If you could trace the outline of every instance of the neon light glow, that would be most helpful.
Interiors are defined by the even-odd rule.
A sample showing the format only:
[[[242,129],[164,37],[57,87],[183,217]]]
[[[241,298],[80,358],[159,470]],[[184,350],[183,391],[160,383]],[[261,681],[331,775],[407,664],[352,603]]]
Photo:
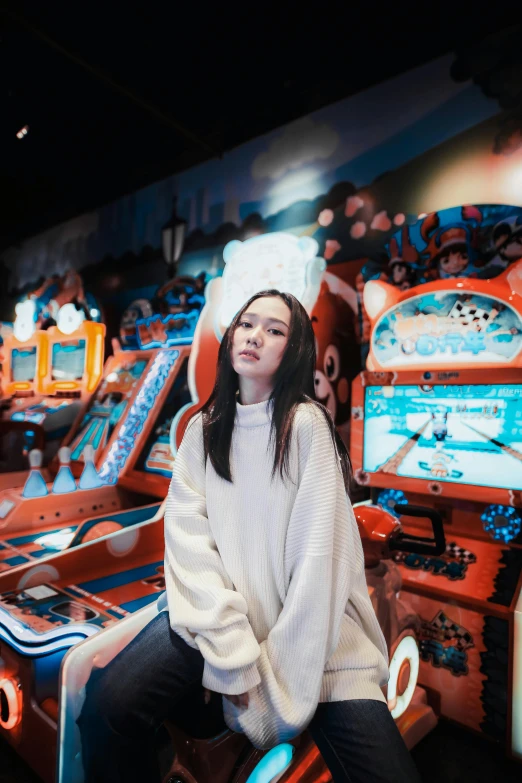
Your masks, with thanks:
[[[294,747],[288,743],[284,743],[273,748],[261,759],[248,778],[247,783],[269,783],[282,774],[291,763],[294,751]]]
[[[135,444],[137,435],[142,431],[146,419],[152,409],[158,395],[163,387],[170,372],[179,357],[179,352],[175,350],[168,350],[159,352],[146,376],[142,386],[130,409],[124,422],[121,426],[117,438],[114,442],[99,472],[100,477],[106,484],[115,484],[127,461]]]
[[[396,720],[405,712],[410,703],[414,693],[417,681],[419,669],[419,653],[417,643],[413,636],[405,636],[400,642],[396,649],[389,666],[390,678],[389,676],[387,695],[388,701],[397,700],[397,704],[391,712],[392,717]],[[402,694],[397,694],[397,685],[402,664],[407,660],[410,665],[410,674],[408,684],[405,690]]]
[[[517,537],[521,531],[522,527],[522,517],[518,511],[513,507],[502,505],[492,504],[487,507],[481,516],[481,520],[483,524],[484,531],[488,533],[494,540],[508,543]]]
[[[401,490],[391,489],[385,489],[380,492],[377,499],[377,504],[381,506],[385,510],[397,517],[399,516],[395,511],[395,504],[404,504],[408,502],[405,494]]]
[[[20,721],[22,712],[22,703],[21,692],[18,688],[18,683],[9,678],[0,679],[0,691],[3,691],[8,707],[6,720],[2,720],[0,715],[0,726],[5,730],[10,730],[16,726]]]

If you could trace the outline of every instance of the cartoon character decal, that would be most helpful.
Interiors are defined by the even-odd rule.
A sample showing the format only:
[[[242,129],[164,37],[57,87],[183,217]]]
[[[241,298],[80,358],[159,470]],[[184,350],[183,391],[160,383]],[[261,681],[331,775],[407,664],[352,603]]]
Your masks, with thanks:
[[[368,370],[425,369],[427,365],[445,367],[469,365],[475,367],[522,366],[522,260],[491,281],[469,280],[464,284],[457,279],[439,280],[401,292],[384,282],[375,280],[367,283],[364,290],[364,305],[372,326],[370,347],[367,363]]]
[[[426,216],[421,225],[420,232],[426,246],[422,254],[427,264],[430,276],[436,279],[445,279],[472,275],[480,265],[479,246],[480,235],[479,228],[482,221],[482,213],[478,207],[464,205],[461,209],[462,221],[448,225],[441,225],[439,213],[432,213]]]
[[[404,226],[401,232],[402,241],[400,249],[396,236],[390,240],[390,253],[388,282],[402,291],[407,290],[414,286],[417,282],[417,273],[420,268],[420,255],[416,248],[410,241],[408,227]]]
[[[311,313],[311,318],[316,339],[317,361],[315,379],[315,388],[317,399],[329,409],[337,425],[345,423],[350,418],[350,384],[359,365],[359,352],[355,337],[355,317],[356,307],[353,289],[331,273],[325,272],[317,300]]]
[[[354,259],[351,263],[359,269],[356,282],[359,299],[357,338],[361,346],[361,358],[366,361],[371,326],[364,302],[364,287],[369,282],[381,281],[401,291],[405,291],[436,280],[479,279],[486,280],[495,279],[522,259],[522,208],[517,206],[482,204],[458,206],[426,214],[420,214],[415,222],[404,222],[385,246],[385,255],[364,259]]]
[[[437,668],[443,667],[451,672],[456,677],[469,674],[467,650],[475,646],[473,637],[469,631],[440,610],[430,622],[424,620],[421,625],[419,650],[421,659]]]

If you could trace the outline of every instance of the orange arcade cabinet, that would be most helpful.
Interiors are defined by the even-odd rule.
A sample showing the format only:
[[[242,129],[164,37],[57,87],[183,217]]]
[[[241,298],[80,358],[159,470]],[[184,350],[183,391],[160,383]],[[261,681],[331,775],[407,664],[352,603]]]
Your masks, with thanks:
[[[363,302],[373,325],[367,367],[352,384],[351,454],[357,482],[368,488],[375,503],[392,512],[397,502],[432,506],[443,518],[448,543],[443,556],[396,555],[403,582],[403,598],[421,619],[419,634],[421,658],[419,682],[440,699],[441,714],[505,745],[509,754],[522,758],[522,260],[493,280],[455,278],[433,282],[402,292],[378,280],[366,283]]]
[[[6,338],[3,350],[4,356],[5,392],[8,402],[4,401],[3,419],[15,423],[30,424],[33,432],[41,431],[45,444],[42,459],[45,465],[55,455],[61,442],[74,423],[86,402],[93,393],[101,378],[103,369],[105,325],[91,321],[84,321],[72,303],[62,306],[58,324],[45,331],[31,331],[30,325],[25,327],[17,316],[14,333]],[[33,445],[34,436],[29,429],[20,443],[19,427],[14,424],[11,436],[8,429],[2,445],[0,488],[22,485],[27,475],[27,455]],[[22,305],[35,305],[29,300]]]
[[[153,517],[159,506],[155,499],[163,500],[167,493],[172,461],[169,447],[168,430],[172,419],[191,399],[187,377],[187,367],[192,335],[187,332],[185,319],[181,334],[172,324],[164,346],[134,351],[117,350],[107,363],[102,382],[59,454],[60,463],[54,480],[47,482],[48,475],[40,469],[38,452],[31,452],[32,468],[24,486],[0,492],[0,572],[29,561],[35,563],[59,551]]]
[[[57,752],[56,780],[62,783],[80,783],[83,779],[77,722],[85,686],[94,666],[105,666],[165,604],[156,600],[164,590],[163,561],[164,545],[163,520],[159,513],[154,521],[137,524],[107,536],[61,552],[39,564],[23,563],[0,575],[0,642],[4,664],[4,709],[0,732],[48,783],[55,777],[54,761]],[[439,517],[430,512],[434,532],[432,541],[405,536],[393,514],[363,505],[355,508],[364,547],[370,596],[389,645],[392,673],[389,696],[396,700],[393,714],[410,747],[435,726],[437,718],[427,701],[425,692],[417,687],[418,650],[413,628],[414,619],[397,597],[400,587],[399,567],[388,559],[390,551],[443,551],[445,546]],[[197,325],[187,369],[187,380],[193,400],[178,409],[171,423],[172,444],[179,443],[187,414],[204,399],[215,376],[215,358],[221,331],[243,302],[237,298],[230,302],[229,317],[224,309],[235,276],[225,276],[207,285],[207,301]],[[159,352],[154,372],[159,383],[130,403],[126,429],[122,425],[100,466],[100,475],[112,476],[127,455],[121,481],[167,480],[160,473],[164,466],[154,456],[154,447],[161,439],[176,406],[167,408],[168,394],[158,401],[158,425],[130,451],[130,443],[136,439],[135,416],[147,416],[143,406],[163,388],[160,374],[166,354]],[[269,272],[295,260],[293,280],[278,278],[280,287],[292,286],[312,310],[323,281],[322,259],[316,258],[316,245],[285,236],[279,242],[270,234],[265,240],[272,248],[254,268],[245,252],[244,264],[251,269],[245,279],[251,287],[253,267],[265,285],[273,285]],[[231,766],[246,749],[245,739],[231,734],[198,742],[180,733],[179,726],[170,726],[179,746],[181,736],[193,767],[180,757],[175,760],[172,774],[180,774],[181,767],[202,783],[200,758],[212,758],[218,743]],[[282,781],[326,781],[330,779],[317,749],[305,735],[287,748],[291,765]],[[250,748],[246,770],[254,771],[264,755]],[[236,779],[233,770],[223,780],[246,780],[246,776]],[[33,738],[37,733],[43,740],[37,749]],[[236,264],[237,275],[244,270]]]

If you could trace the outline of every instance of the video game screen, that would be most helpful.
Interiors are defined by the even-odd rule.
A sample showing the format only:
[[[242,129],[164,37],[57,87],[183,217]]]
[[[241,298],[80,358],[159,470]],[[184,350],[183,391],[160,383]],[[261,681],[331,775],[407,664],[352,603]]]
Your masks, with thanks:
[[[173,464],[173,458],[170,448],[170,428],[174,417],[180,409],[191,401],[191,397],[188,386],[187,373],[188,359],[185,359],[171,388],[169,394],[157,420],[156,425],[151,432],[137,460],[135,470],[158,474],[167,478],[171,476]]]
[[[147,359],[138,359],[134,358],[123,362],[105,376],[92,400],[71,446],[71,459],[75,461],[79,460],[85,448],[89,444],[93,446],[96,455],[100,453],[108,442],[115,428],[120,421],[128,405],[129,400],[147,365]]]
[[[24,349],[14,348],[11,354],[11,380],[14,382],[30,382],[34,381],[36,370],[37,350],[35,345]]]
[[[371,386],[365,389],[363,470],[367,472],[498,488],[516,490],[522,490],[522,385],[508,384],[487,385]]]
[[[84,374],[86,343],[85,339],[81,339],[58,343],[54,343],[52,347],[52,379],[59,381],[68,381],[81,380]]]

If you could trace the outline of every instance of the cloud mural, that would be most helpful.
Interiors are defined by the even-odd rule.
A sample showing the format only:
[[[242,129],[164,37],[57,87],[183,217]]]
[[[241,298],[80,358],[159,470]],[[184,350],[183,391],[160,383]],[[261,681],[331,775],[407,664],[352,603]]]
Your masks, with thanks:
[[[254,160],[252,166],[252,175],[254,179],[269,178],[273,180],[280,179],[286,172],[298,169],[317,160],[325,160],[333,154],[339,143],[339,137],[336,131],[325,123],[316,122],[310,117],[306,117],[287,126],[277,138],[272,142],[267,150],[259,154]]]

